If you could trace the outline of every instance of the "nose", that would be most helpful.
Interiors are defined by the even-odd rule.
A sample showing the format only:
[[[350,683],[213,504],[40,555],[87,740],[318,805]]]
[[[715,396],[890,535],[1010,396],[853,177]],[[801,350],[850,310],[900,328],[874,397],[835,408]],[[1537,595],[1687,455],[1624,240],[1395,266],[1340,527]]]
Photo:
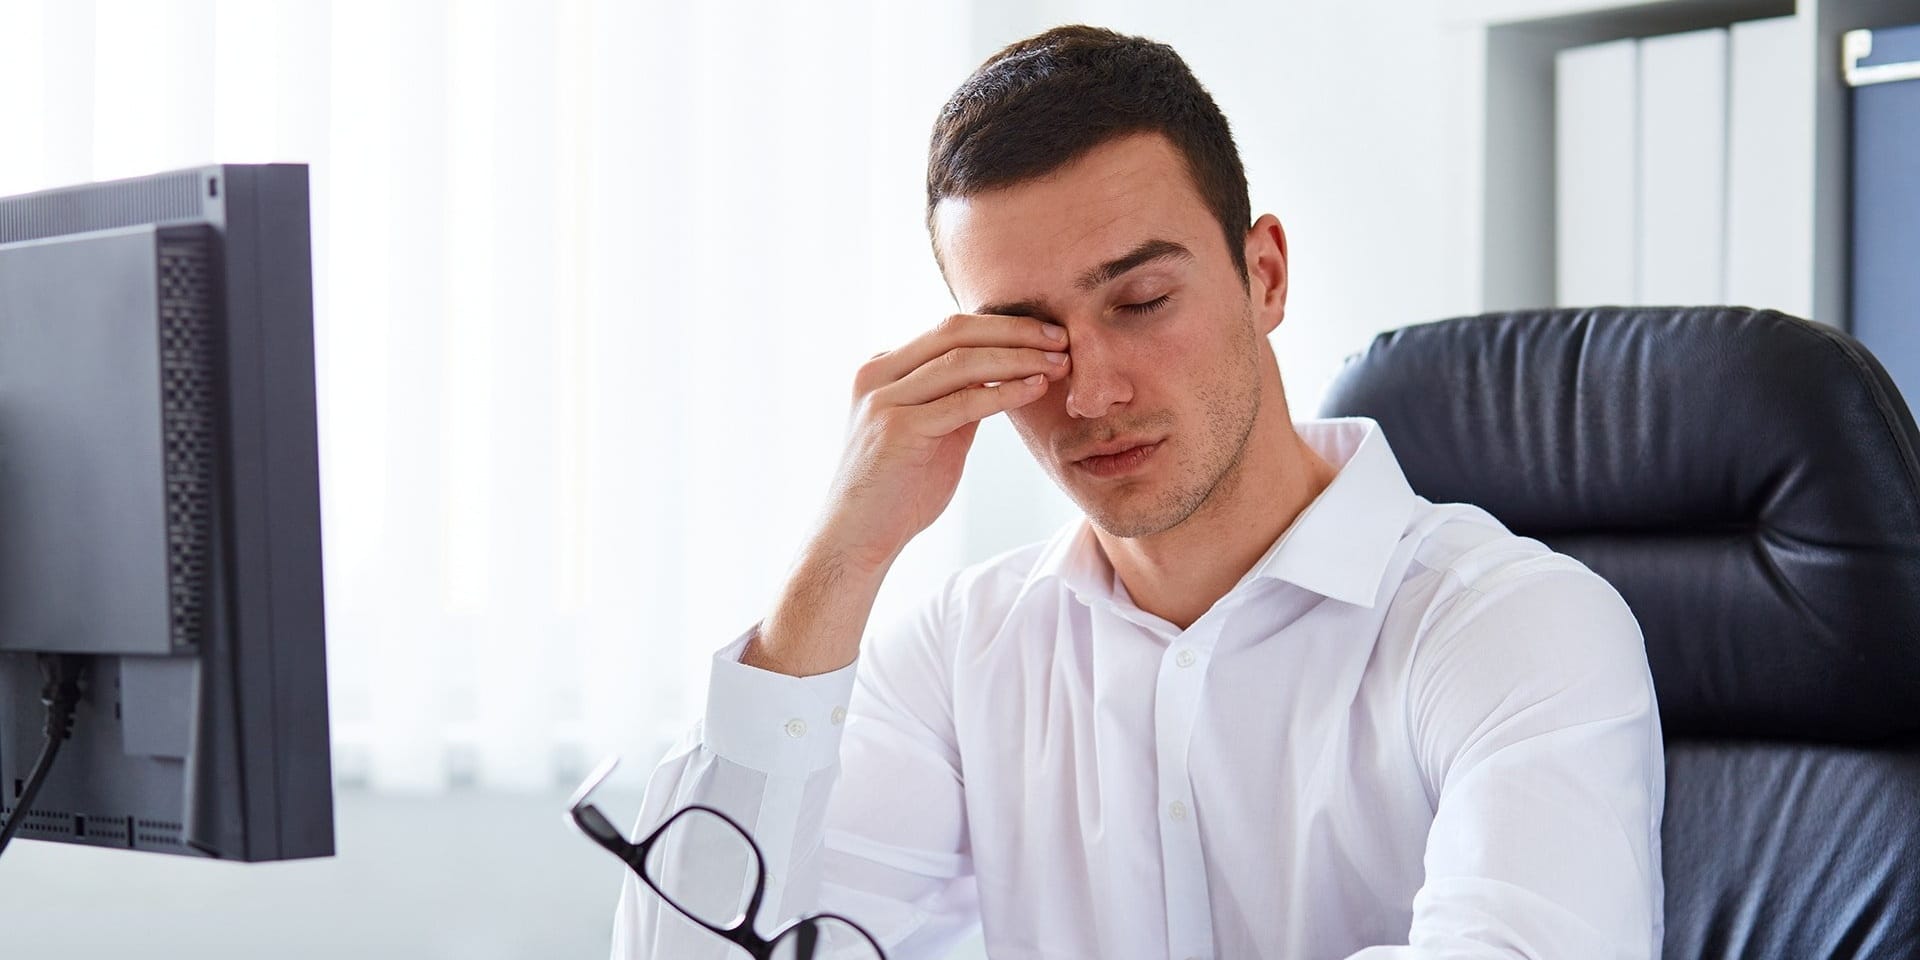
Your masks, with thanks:
[[[1093,419],[1105,416],[1115,405],[1127,403],[1131,398],[1131,383],[1122,372],[1116,354],[1096,336],[1076,335],[1069,346],[1071,367],[1065,381],[1067,388],[1065,407],[1069,416],[1084,419]]]

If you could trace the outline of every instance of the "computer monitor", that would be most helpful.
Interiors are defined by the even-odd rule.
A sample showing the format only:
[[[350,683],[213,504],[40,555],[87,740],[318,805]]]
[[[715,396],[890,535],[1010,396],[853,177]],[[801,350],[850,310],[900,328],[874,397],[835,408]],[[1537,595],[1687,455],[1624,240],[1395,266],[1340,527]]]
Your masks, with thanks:
[[[330,856],[334,848],[322,584],[308,182],[304,165],[213,166],[0,199],[0,825],[22,817],[13,837],[242,861]],[[48,737],[49,700],[62,701],[62,689],[77,693],[64,739]],[[21,809],[35,767],[45,765],[37,794]],[[41,764],[49,739],[60,744],[50,763]]]

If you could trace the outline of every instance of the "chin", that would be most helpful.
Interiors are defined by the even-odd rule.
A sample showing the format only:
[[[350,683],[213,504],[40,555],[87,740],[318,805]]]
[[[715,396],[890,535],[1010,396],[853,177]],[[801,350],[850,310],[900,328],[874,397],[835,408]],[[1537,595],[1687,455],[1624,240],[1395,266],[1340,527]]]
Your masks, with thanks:
[[[1135,490],[1118,496],[1109,491],[1106,498],[1083,496],[1070,491],[1070,495],[1082,509],[1089,521],[1109,536],[1126,539],[1134,539],[1161,533],[1182,523],[1192,512],[1181,503],[1169,502],[1164,492]]]
[[[1143,518],[1115,518],[1088,513],[1088,520],[1096,527],[1110,537],[1121,539],[1135,539],[1161,532],[1165,528],[1149,522],[1143,522]]]
[[[1137,539],[1161,533],[1177,525],[1178,521],[1159,515],[1140,512],[1125,514],[1102,514],[1089,511],[1087,515],[1090,522],[1109,536],[1121,539]]]

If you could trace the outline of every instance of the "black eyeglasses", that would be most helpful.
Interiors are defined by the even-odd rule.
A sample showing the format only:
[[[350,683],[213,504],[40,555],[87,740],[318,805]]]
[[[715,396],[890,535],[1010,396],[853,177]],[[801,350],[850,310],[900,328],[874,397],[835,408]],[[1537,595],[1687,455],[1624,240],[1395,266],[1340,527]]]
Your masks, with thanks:
[[[751,835],[734,820],[712,807],[691,804],[675,812],[637,844],[632,842],[587,798],[616,767],[617,758],[607,758],[591,773],[570,799],[570,817],[579,829],[622,861],[666,903],[688,919],[747,952],[755,960],[885,960],[885,954],[870,934],[847,918],[829,912],[798,918],[764,940],[755,929],[767,882],[763,858]]]

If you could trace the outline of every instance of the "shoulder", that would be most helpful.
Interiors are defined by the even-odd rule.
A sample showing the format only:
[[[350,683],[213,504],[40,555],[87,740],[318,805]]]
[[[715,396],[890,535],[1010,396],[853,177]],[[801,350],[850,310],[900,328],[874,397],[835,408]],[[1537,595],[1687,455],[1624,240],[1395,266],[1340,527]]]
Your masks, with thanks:
[[[1432,585],[1426,632],[1456,626],[1492,601],[1519,595],[1580,595],[1594,602],[1624,603],[1610,583],[1575,557],[1556,551],[1539,540],[1514,534],[1482,508],[1466,504],[1424,504],[1412,524],[1408,535],[1415,540],[1409,579],[1428,578]]]
[[[1641,629],[1628,604],[1609,582],[1574,557],[1556,552],[1538,540],[1514,535],[1477,508],[1463,508],[1441,522],[1419,550],[1420,576],[1435,578],[1435,587],[1413,640],[1404,693],[1408,729],[1431,791],[1441,789],[1458,760],[1475,758],[1501,745],[1571,727],[1620,728],[1640,743],[1643,725],[1658,730],[1656,699]]]
[[[1047,537],[1005,550],[951,571],[937,592],[936,602],[949,630],[960,632],[972,626],[998,622],[1007,616],[1021,597],[1044,578],[1045,570],[1058,565],[1062,551],[1068,551],[1080,530],[1080,520],[1059,528]]]
[[[988,609],[1009,604],[1021,593],[1035,573],[1043,558],[1056,542],[1055,537],[1026,544],[963,567],[950,576],[948,584],[952,598],[973,607]]]
[[[1475,673],[1490,681],[1504,676],[1512,685],[1551,684],[1611,674],[1637,682],[1647,671],[1643,637],[1631,609],[1611,583],[1576,558],[1556,551],[1537,539],[1515,535],[1482,509],[1460,504],[1433,505],[1417,522],[1424,536],[1415,548],[1412,575],[1431,581],[1412,654],[1415,682],[1458,672]]]
[[[875,614],[863,639],[854,695],[868,712],[890,710],[895,717],[913,717],[920,727],[935,734],[930,743],[950,743],[953,724],[954,681],[964,637],[991,619],[1004,619],[1049,542],[1040,540],[949,572],[934,590],[921,592],[911,605],[892,614]]]
[[[1533,572],[1560,571],[1590,571],[1575,558],[1554,551],[1539,540],[1516,535],[1484,509],[1465,503],[1430,504],[1424,502],[1410,526],[1409,536],[1416,540],[1413,556],[1415,566],[1442,579],[1446,588],[1484,591]]]
[[[918,600],[897,614],[875,617],[880,625],[867,639],[867,649],[880,660],[903,656],[902,647],[916,649],[916,656],[948,661],[959,638],[970,630],[1005,618],[1056,538],[1031,542],[948,572],[931,591],[920,594]]]

